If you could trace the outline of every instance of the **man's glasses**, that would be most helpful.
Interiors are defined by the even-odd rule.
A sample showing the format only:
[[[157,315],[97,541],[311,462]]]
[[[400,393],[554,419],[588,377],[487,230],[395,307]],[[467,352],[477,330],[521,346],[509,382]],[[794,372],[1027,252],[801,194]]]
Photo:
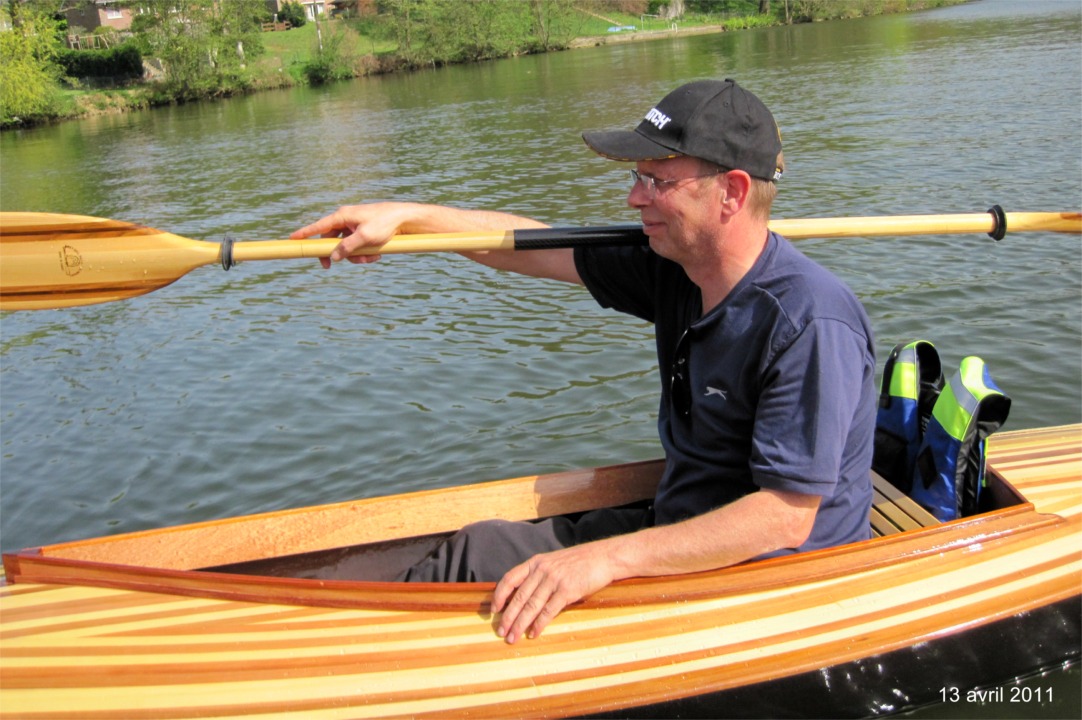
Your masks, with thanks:
[[[655,198],[660,191],[673,186],[680,182],[711,177],[729,172],[728,170],[721,168],[713,172],[689,177],[672,179],[659,179],[653,176],[639,173],[636,169],[630,169],[631,183],[632,190],[637,185],[641,185],[651,199]]]

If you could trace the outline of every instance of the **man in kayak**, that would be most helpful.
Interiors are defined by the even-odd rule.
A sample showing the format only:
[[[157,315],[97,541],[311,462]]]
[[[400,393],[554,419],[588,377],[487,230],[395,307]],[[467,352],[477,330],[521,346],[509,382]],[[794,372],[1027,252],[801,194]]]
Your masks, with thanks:
[[[492,610],[502,614],[497,633],[511,643],[524,636],[536,637],[563,608],[620,579],[706,571],[750,560],[864,540],[869,536],[872,442],[875,422],[874,347],[869,321],[859,301],[839,279],[798,252],[788,241],[768,230],[769,213],[782,167],[780,135],[772,115],[759,99],[732,81],[693,81],[661,99],[633,131],[587,132],[586,145],[605,158],[636,163],[627,204],[639,211],[649,247],[564,249],[468,253],[474,260],[498,269],[585,285],[601,304],[654,323],[662,387],[658,426],[667,464],[651,509],[598,510],[576,518],[557,518],[534,523],[482,522],[463,529],[400,578],[412,581],[497,581]],[[360,247],[380,244],[394,234],[544,228],[536,221],[508,214],[405,203],[347,206],[292,235],[343,238],[323,267],[346,258],[361,264],[379,257],[350,255]]]

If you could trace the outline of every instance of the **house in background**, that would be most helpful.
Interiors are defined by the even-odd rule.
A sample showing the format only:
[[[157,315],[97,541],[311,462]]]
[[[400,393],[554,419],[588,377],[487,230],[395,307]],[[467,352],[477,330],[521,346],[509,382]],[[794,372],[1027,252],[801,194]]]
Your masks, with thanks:
[[[130,29],[135,12],[129,7],[121,7],[118,2],[107,0],[94,0],[94,3],[81,3],[76,7],[64,11],[70,27],[84,28],[87,32],[92,32],[99,27],[108,27],[120,31]]]
[[[358,17],[377,15],[376,0],[330,0],[329,4],[332,8],[332,14],[336,16],[343,15]]]
[[[332,4],[329,0],[293,0],[303,7],[307,20],[315,20],[324,16],[329,16]],[[266,6],[271,13],[278,13],[283,5],[291,0],[266,0]]]
[[[90,2],[78,3],[76,7],[64,11],[70,27],[80,27],[91,33],[98,27],[108,27],[121,31],[129,29],[132,23],[133,17],[141,11],[137,6],[133,9],[133,3],[121,3],[116,0],[94,0]],[[349,13],[361,16],[376,13],[376,0],[295,0],[303,7],[307,20],[315,20],[320,18]],[[272,13],[278,13],[288,0],[265,0],[266,8]]]
[[[320,18],[352,13],[357,16],[372,15],[376,13],[376,0],[294,0],[303,6],[307,20],[315,20]],[[291,0],[265,0],[268,10],[272,13],[278,13],[283,5]]]

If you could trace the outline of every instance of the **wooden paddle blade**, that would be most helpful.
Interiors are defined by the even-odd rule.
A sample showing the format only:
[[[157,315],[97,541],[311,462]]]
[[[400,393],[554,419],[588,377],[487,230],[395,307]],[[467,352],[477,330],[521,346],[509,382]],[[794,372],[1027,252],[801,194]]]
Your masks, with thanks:
[[[218,261],[219,244],[192,240],[131,223],[85,216],[24,212],[0,212],[0,310],[47,309],[94,304],[129,298],[151,292],[172,283],[194,268]]]

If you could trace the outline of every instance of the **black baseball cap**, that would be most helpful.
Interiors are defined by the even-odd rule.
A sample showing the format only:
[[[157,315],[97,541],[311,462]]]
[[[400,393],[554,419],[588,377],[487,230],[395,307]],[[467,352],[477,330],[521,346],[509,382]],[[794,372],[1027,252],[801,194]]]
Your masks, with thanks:
[[[782,172],[777,161],[782,148],[780,132],[771,113],[759,99],[729,78],[723,81],[705,80],[688,83],[671,92],[649,111],[634,131],[595,131],[583,133],[583,139],[590,148],[603,157],[624,161],[656,160],[682,156],[696,157],[729,169],[742,169],[753,177],[774,182],[779,180]]]

